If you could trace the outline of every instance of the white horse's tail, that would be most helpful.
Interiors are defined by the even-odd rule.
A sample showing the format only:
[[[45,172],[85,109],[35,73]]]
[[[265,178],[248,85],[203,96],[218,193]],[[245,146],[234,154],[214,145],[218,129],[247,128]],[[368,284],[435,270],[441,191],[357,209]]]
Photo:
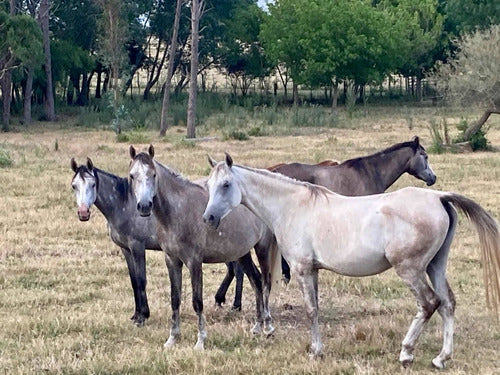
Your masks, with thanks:
[[[270,255],[271,284],[271,291],[276,291],[280,289],[281,283],[280,284],[282,271],[281,262],[281,252],[277,242],[276,238],[273,234],[273,238],[269,249]]]
[[[498,317],[500,302],[500,237],[498,225],[493,217],[478,204],[470,199],[454,193],[448,193],[440,198],[443,204],[451,203],[456,208],[462,211],[474,225],[478,233],[480,243],[484,282],[486,291],[486,298],[488,306],[493,309],[497,318]]]

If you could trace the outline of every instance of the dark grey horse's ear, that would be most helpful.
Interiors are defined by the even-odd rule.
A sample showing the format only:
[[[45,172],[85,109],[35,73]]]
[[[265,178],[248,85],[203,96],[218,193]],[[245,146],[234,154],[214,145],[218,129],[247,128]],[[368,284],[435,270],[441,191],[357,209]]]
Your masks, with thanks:
[[[154,156],[154,148],[152,144],[150,144],[148,150],[149,154],[151,157],[152,159]]]
[[[207,157],[209,164],[212,168],[216,166],[217,162],[218,161],[216,161],[209,155],[207,155]]]
[[[78,166],[74,158],[71,158],[71,166],[72,170],[76,173],[78,169]]]
[[[134,147],[132,146],[134,145],[130,145],[129,150],[130,155],[132,159],[134,159],[136,155],[136,151]]]
[[[231,156],[226,152],[225,155],[226,156],[225,161],[228,167],[231,168],[233,164],[233,160]]]
[[[414,142],[418,147],[419,143],[419,138],[418,136],[414,136],[412,140],[412,142]]]
[[[94,167],[93,164],[92,160],[91,159],[87,157],[87,168],[91,171],[92,171]]]

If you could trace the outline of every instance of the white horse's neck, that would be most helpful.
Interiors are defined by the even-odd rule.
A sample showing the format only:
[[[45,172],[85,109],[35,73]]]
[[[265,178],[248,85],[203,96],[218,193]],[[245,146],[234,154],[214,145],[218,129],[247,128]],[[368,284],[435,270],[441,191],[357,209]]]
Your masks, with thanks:
[[[291,179],[287,177],[262,170],[257,170],[245,167],[232,166],[234,176],[242,193],[242,203],[258,217],[274,232],[278,224],[289,211],[294,211],[296,207],[304,198],[300,197],[309,197],[311,193],[311,188],[305,183]]]

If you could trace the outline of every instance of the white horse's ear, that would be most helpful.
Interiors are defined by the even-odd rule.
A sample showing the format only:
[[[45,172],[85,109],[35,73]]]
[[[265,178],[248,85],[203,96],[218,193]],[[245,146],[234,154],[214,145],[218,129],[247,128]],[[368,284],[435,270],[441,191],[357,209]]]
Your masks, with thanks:
[[[92,160],[88,157],[87,158],[87,168],[91,171],[92,171],[94,167],[93,164]]]
[[[129,153],[132,159],[134,159],[136,155],[136,151],[134,147],[132,146],[134,145],[130,145],[129,149]]]
[[[71,166],[72,170],[76,173],[78,169],[78,166],[74,158],[71,158]]]
[[[215,167],[216,163],[217,165],[217,161],[216,161],[209,155],[207,155],[207,157],[209,164],[212,168]]]
[[[152,144],[150,144],[148,150],[148,152],[152,159],[154,156],[154,148]]]
[[[226,156],[225,161],[228,167],[231,168],[233,164],[233,160],[231,156],[226,152],[225,155]]]
[[[417,145],[419,145],[419,138],[418,136],[414,136],[412,139],[412,143],[413,142]]]

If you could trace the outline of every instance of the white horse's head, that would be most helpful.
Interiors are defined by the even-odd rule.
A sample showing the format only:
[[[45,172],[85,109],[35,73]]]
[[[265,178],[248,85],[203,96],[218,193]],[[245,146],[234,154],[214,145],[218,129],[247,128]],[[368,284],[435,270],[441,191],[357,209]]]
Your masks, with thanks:
[[[153,161],[154,153],[154,149],[153,145],[150,145],[147,153],[142,152],[138,154],[133,146],[130,146],[130,152],[131,160],[129,168],[129,181],[137,202],[137,209],[142,217],[150,216],[153,205],[153,199],[156,194],[157,183],[155,166]]]
[[[209,157],[209,162],[212,167],[211,173],[207,182],[209,193],[209,200],[203,216],[203,220],[210,225],[216,228],[219,226],[220,222],[230,211],[241,203],[242,197],[241,191],[234,173],[233,165],[233,161],[230,155],[226,153],[225,161],[217,163]]]
[[[71,185],[74,191],[78,207],[77,213],[80,221],[88,221],[90,218],[90,209],[97,197],[97,178],[94,172],[93,164],[90,158],[87,158],[87,164],[78,166],[74,158],[71,158],[71,168],[75,173],[72,180]]]

